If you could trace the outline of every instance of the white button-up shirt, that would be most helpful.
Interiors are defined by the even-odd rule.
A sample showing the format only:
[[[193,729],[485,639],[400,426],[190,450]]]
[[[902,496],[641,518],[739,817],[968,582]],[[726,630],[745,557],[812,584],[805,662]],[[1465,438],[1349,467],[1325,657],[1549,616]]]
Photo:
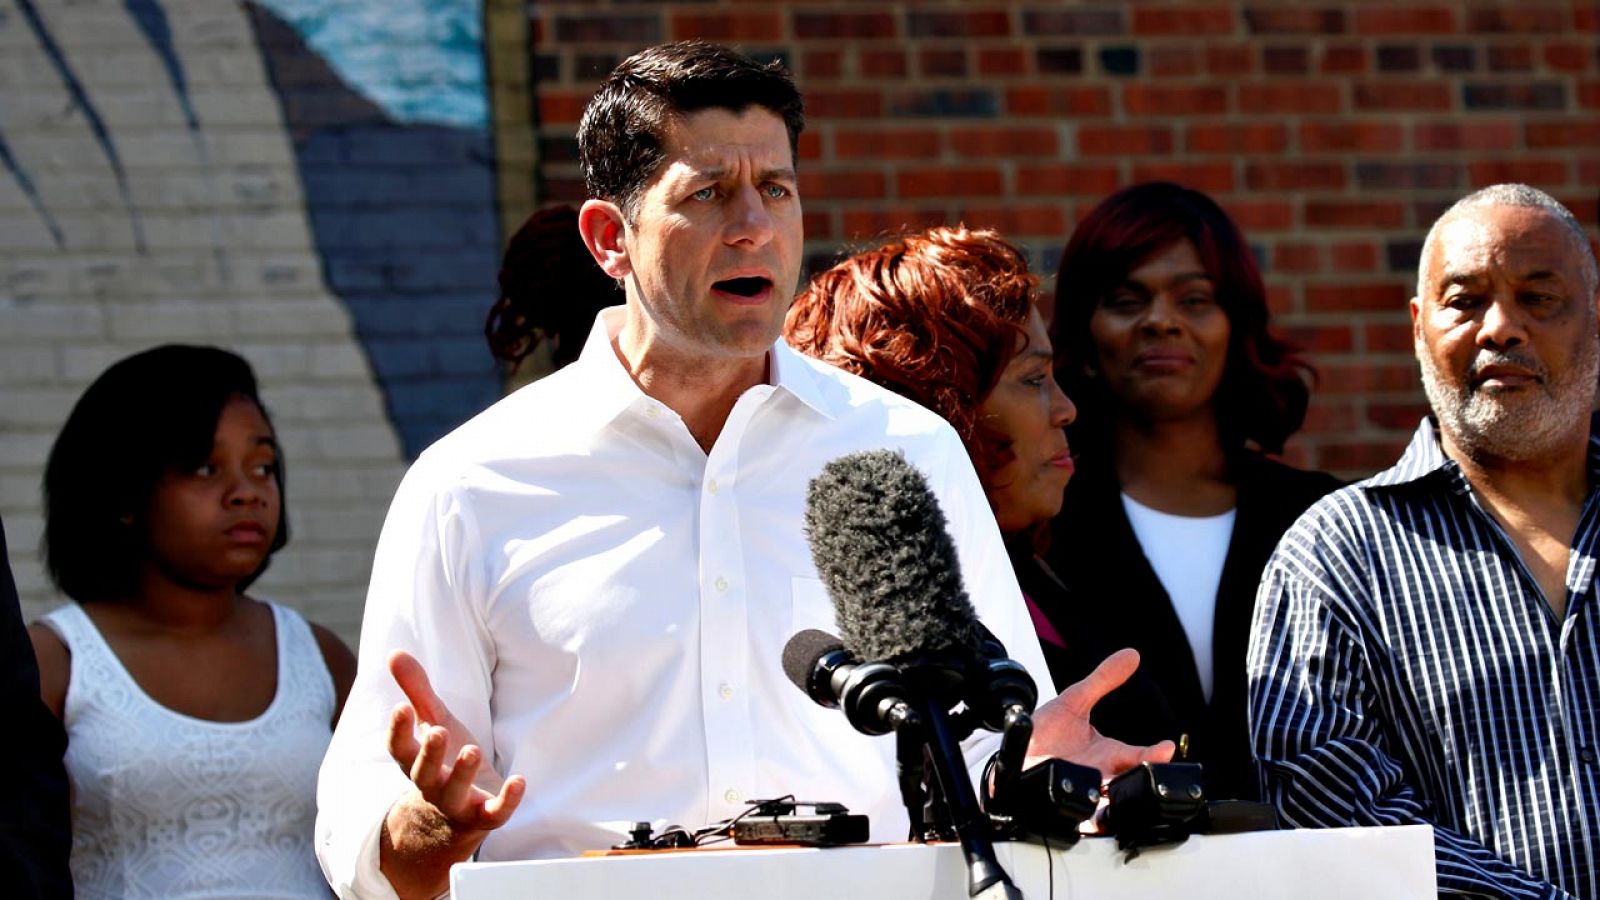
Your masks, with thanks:
[[[359,672],[320,775],[316,847],[325,872],[341,896],[393,896],[377,867],[378,834],[385,812],[411,785],[386,750],[389,711],[404,698],[385,668],[386,655],[400,647],[418,657],[442,699],[480,742],[496,772],[526,776],[528,791],[512,818],[481,845],[480,861],[566,856],[619,843],[635,820],[697,828],[744,811],[745,800],[791,794],[808,801],[838,801],[870,816],[874,840],[904,840],[907,824],[894,777],[894,739],[857,734],[841,713],[819,707],[785,679],[780,657],[787,638],[805,628],[837,629],[801,527],[807,485],[826,463],[848,452],[900,448],[928,479],[950,524],[967,589],[981,618],[1051,696],[1049,677],[995,521],[963,445],[942,418],[897,395],[775,343],[769,355],[770,381],[742,394],[708,455],[675,412],[640,391],[610,343],[623,321],[620,307],[602,314],[578,361],[502,400],[421,454],[398,489],[377,547],[361,638]],[[970,764],[995,746],[980,736],[967,746]]]

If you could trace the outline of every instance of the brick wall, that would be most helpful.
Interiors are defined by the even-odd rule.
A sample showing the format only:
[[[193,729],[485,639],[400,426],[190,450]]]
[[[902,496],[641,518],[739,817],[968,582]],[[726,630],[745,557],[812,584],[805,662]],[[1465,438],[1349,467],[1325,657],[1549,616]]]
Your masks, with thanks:
[[[1442,207],[1474,187],[1515,179],[1549,190],[1594,227],[1600,190],[1600,6],[1589,0],[1502,2],[1040,2],[769,2],[741,0],[630,2],[536,2],[532,7],[541,186],[546,200],[581,200],[573,137],[583,103],[603,73],[632,51],[658,41],[703,36],[788,62],[806,95],[810,123],[802,144],[802,190],[811,265],[825,265],[842,248],[889,230],[959,220],[996,227],[1028,248],[1037,267],[1051,273],[1073,222],[1116,186],[1144,179],[1173,179],[1214,194],[1244,227],[1263,264],[1281,326],[1311,350],[1323,373],[1306,429],[1290,448],[1295,461],[1353,476],[1392,462],[1423,409],[1405,313],[1421,238]]]

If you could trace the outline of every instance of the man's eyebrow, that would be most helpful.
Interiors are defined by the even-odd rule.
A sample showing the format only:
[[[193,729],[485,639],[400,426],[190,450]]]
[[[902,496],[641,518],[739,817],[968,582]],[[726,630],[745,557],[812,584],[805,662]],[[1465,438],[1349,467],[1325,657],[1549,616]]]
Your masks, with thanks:
[[[691,178],[695,180],[702,180],[721,181],[729,177],[730,169],[720,166],[705,168],[701,168],[690,166]],[[758,174],[758,181],[795,181],[797,178],[795,169],[791,167],[774,167],[762,170]]]

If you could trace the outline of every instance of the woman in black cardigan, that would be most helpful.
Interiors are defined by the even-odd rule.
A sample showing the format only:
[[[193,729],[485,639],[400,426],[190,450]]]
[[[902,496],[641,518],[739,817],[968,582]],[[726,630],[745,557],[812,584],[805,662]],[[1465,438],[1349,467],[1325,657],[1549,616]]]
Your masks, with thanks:
[[[1055,591],[1039,604],[1054,627],[1066,634],[1088,628],[1105,647],[1132,646],[1141,652],[1144,695],[1116,691],[1095,710],[1094,722],[1102,732],[1129,742],[1176,739],[1189,760],[1204,763],[1209,796],[1255,798],[1258,787],[1247,736],[1245,659],[1260,572],[1281,535],[1307,506],[1340,483],[1328,474],[1296,470],[1270,458],[1301,425],[1306,408],[1311,367],[1269,331],[1266,293],[1251,252],[1231,219],[1206,195],[1171,183],[1148,183],[1123,189],[1105,200],[1076,227],[1060,265],[1054,330],[1058,377],[1081,411],[1071,433],[1080,466],[1052,528],[1044,571],[1054,574]]]

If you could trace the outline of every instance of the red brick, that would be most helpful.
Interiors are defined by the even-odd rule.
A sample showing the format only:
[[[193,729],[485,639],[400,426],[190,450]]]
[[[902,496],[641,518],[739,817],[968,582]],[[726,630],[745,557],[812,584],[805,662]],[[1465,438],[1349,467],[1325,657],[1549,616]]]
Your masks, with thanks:
[[[1272,83],[1240,85],[1238,99],[1240,111],[1246,113],[1283,113],[1302,114],[1335,113],[1342,108],[1342,97],[1340,87],[1335,84],[1308,82],[1272,82]]]
[[[836,158],[843,160],[870,159],[916,159],[936,157],[942,150],[942,141],[937,130],[924,129],[845,131],[840,131],[834,135],[834,151]]]
[[[672,17],[672,32],[676,40],[699,38],[711,41],[731,42],[738,41],[776,41],[783,35],[782,20],[778,12],[717,12],[713,13],[675,13]]]
[[[1578,86],[1578,98],[1580,106],[1584,108],[1600,108],[1600,80],[1580,82]]]
[[[1452,161],[1442,160],[1416,162],[1408,160],[1358,160],[1355,165],[1356,187],[1361,190],[1406,189],[1421,190],[1455,188],[1462,182],[1460,164]]]
[[[854,170],[819,170],[813,166],[799,170],[800,193],[803,198],[811,200],[832,200],[878,198],[885,196],[887,184],[886,176],[880,171]]]
[[[1340,33],[1346,29],[1346,17],[1344,11],[1334,8],[1287,8],[1263,6],[1245,8],[1244,17],[1249,30],[1255,34],[1284,34],[1315,35]]]
[[[821,134],[815,131],[802,132],[798,139],[798,155],[801,160],[817,160],[823,156],[823,148]]]
[[[845,13],[828,13],[804,12],[795,14],[792,19],[795,37],[803,39],[853,39],[891,38],[897,34],[896,17],[889,12]]]
[[[1595,6],[1591,4],[1579,4],[1574,11],[1574,24],[1576,29],[1580,31],[1596,32],[1600,30],[1600,6]]]
[[[639,15],[559,16],[555,22],[556,41],[563,43],[596,43],[603,42],[626,43],[637,45],[658,43],[662,40],[661,18],[657,13]]]
[[[1398,152],[1404,148],[1404,131],[1400,123],[1380,120],[1353,120],[1342,119],[1330,121],[1320,120],[1302,122],[1299,131],[1299,147],[1302,152],[1318,153],[1327,152]]]
[[[807,50],[801,58],[802,71],[806,79],[814,81],[819,79],[836,80],[842,76],[843,62],[843,54],[835,50]]]
[[[989,77],[1000,76],[1022,75],[1027,73],[1029,56],[1022,49],[1015,47],[980,47],[978,53],[978,68],[980,75]]]
[[[1116,190],[1120,183],[1117,166],[1111,165],[1048,164],[1018,166],[1016,177],[1016,192],[1022,196],[1061,195],[1081,195],[1101,197]]]
[[[1005,37],[1012,33],[1011,16],[1004,10],[990,10],[951,12],[926,12],[912,11],[908,13],[907,30],[912,37],[941,37],[960,38]]]
[[[898,196],[912,198],[995,196],[1003,193],[1003,179],[1000,172],[994,168],[938,166],[930,168],[904,169],[896,174],[896,188]]]
[[[837,238],[837,233],[833,223],[833,217],[832,211],[809,209],[802,212],[803,232],[808,240],[831,240]]]
[[[1271,259],[1271,268],[1272,272],[1299,274],[1320,272],[1323,266],[1321,247],[1317,244],[1299,243],[1283,243],[1273,248]]]
[[[1102,87],[1090,87],[1052,88],[1030,86],[1009,88],[1006,93],[1006,111],[1013,115],[1082,118],[1110,115],[1111,110],[1110,91]]]
[[[1578,184],[1591,187],[1600,186],[1600,159],[1584,159],[1578,161],[1578,171],[1577,180]]]
[[[1305,222],[1308,227],[1387,229],[1398,229],[1404,225],[1404,207],[1400,202],[1356,200],[1312,200],[1305,203]]]
[[[867,209],[843,211],[843,232],[847,240],[857,240],[887,234],[897,234],[947,224],[949,214],[943,209],[922,209],[903,207],[885,209],[877,207]]]
[[[1412,391],[1420,385],[1415,362],[1403,361],[1380,363],[1364,359],[1352,364],[1328,364],[1320,368],[1319,392],[1333,394]],[[1348,296],[1348,292],[1377,286],[1354,286],[1340,287],[1326,286],[1307,290],[1330,291],[1336,296]],[[1404,309],[1407,298],[1403,297],[1399,300],[1399,308]],[[1349,307],[1329,307],[1329,311],[1343,311]],[[1405,293],[1391,288],[1390,294]]]
[[[541,125],[567,124],[575,124],[580,121],[583,110],[592,94],[588,92],[581,93],[542,91],[538,94],[539,113]]]
[[[965,77],[969,74],[966,50],[961,47],[925,49],[919,52],[919,70],[924,77]]]
[[[1510,182],[1518,182],[1547,187],[1564,185],[1568,182],[1569,166],[1565,160],[1503,160],[1474,162],[1468,166],[1468,175],[1471,186],[1478,187]]]
[[[1393,35],[1408,34],[1431,35],[1456,33],[1458,27],[1457,10],[1449,6],[1418,7],[1407,4],[1399,4],[1391,8],[1371,8],[1357,10],[1355,14],[1355,30],[1359,33],[1369,35]]]
[[[1559,33],[1566,30],[1570,16],[1566,9],[1552,6],[1536,6],[1525,2],[1510,5],[1473,8],[1466,11],[1465,25],[1468,32],[1495,33]]]
[[[1359,110],[1411,111],[1443,111],[1451,109],[1452,98],[1449,86],[1439,83],[1406,81],[1402,82],[1372,82],[1355,85],[1355,107]]]
[[[1264,162],[1247,164],[1245,171],[1245,184],[1251,191],[1290,191],[1314,189],[1340,190],[1346,186],[1348,178],[1346,164],[1339,161],[1295,161],[1291,162]]]
[[[1229,161],[1212,163],[1142,163],[1133,165],[1133,181],[1171,181],[1208,193],[1229,193],[1235,189],[1236,182],[1233,163]]]
[[[1310,49],[1305,46],[1268,46],[1263,49],[1262,60],[1264,72],[1270,75],[1302,75],[1310,72]]]
[[[1078,150],[1084,156],[1096,156],[1163,155],[1172,153],[1174,149],[1173,130],[1167,126],[1137,126],[1110,125],[1106,126],[1083,126],[1078,129]]]
[[[1301,324],[1293,326],[1276,328],[1277,332],[1292,345],[1302,351],[1320,354],[1347,353],[1353,351],[1353,335],[1351,327],[1344,324]]]
[[[1556,200],[1566,206],[1571,213],[1582,223],[1591,223],[1600,219],[1600,198],[1589,192],[1581,194],[1567,194],[1553,191]],[[1596,244],[1596,240],[1591,239],[1591,244],[1596,245],[1595,252],[1600,257],[1600,244]]]
[[[1354,403],[1349,400],[1337,399],[1320,399],[1314,393],[1301,430],[1301,434],[1347,434],[1353,431],[1358,424],[1359,418]]]
[[[1197,48],[1192,46],[1160,44],[1145,48],[1146,67],[1149,74],[1154,77],[1180,77],[1197,75],[1201,70],[1201,59]]]
[[[1553,71],[1566,72],[1581,72],[1588,71],[1594,58],[1594,47],[1573,43],[1550,43],[1543,48],[1543,58],[1545,65]]]
[[[1496,121],[1474,117],[1470,123],[1450,121],[1417,123],[1413,127],[1412,136],[1413,148],[1417,151],[1495,150],[1508,150],[1517,147],[1518,129],[1513,121]]]
[[[883,111],[882,96],[879,92],[870,90],[827,89],[823,90],[808,90],[805,94],[806,111],[808,116],[816,118],[876,118],[881,116]]]
[[[896,49],[870,50],[864,49],[860,52],[857,69],[861,76],[875,78],[904,78],[908,73],[909,68],[907,55],[904,51]]]
[[[1329,248],[1331,267],[1336,272],[1363,272],[1376,271],[1379,266],[1380,253],[1376,245],[1369,242],[1335,244]]]
[[[1240,228],[1247,233],[1287,231],[1294,227],[1294,207],[1288,202],[1280,200],[1228,200],[1222,204],[1225,210]]]
[[[1063,236],[1069,231],[1064,209],[1058,206],[1040,206],[1022,207],[1008,206],[1004,207],[970,208],[962,209],[958,219],[971,227],[993,228],[1008,237],[1016,235],[1038,235]]]
[[[1186,148],[1188,152],[1195,153],[1242,155],[1257,154],[1279,154],[1285,151],[1288,145],[1288,131],[1285,125],[1277,123],[1247,123],[1243,124],[1196,124],[1188,126],[1186,133]]]
[[[1208,44],[1205,49],[1207,71],[1212,75],[1231,76],[1253,73],[1256,67],[1257,50],[1253,44]]]
[[[1125,33],[1126,25],[1121,11],[1113,8],[1098,8],[1094,9],[1024,11],[1023,16],[1023,34],[1031,35],[1112,35]]]
[[[1495,72],[1528,72],[1534,69],[1533,47],[1524,45],[1496,45],[1488,48],[1487,58],[1488,70]]]
[[[1370,322],[1365,325],[1363,332],[1365,352],[1369,354],[1381,354],[1385,353],[1408,354],[1413,352],[1412,326],[1408,320],[1388,322]]]
[[[1382,428],[1397,431],[1415,430],[1423,418],[1429,414],[1430,410],[1426,400],[1418,399],[1410,402],[1402,402],[1390,401],[1369,403],[1367,417],[1369,422]]]
[[[1315,450],[1315,468],[1332,472],[1351,480],[1382,471],[1394,465],[1403,453],[1407,445],[1407,440],[1398,438],[1393,440],[1374,442],[1370,439],[1365,443],[1344,443],[1320,445]]]
[[[1023,127],[1009,128],[995,126],[953,127],[949,135],[951,148],[959,155],[966,157],[986,157],[1019,158],[1041,156],[1056,156],[1059,152],[1059,139],[1055,129],[1043,127],[1027,128]]]
[[[1348,74],[1365,72],[1369,66],[1369,53],[1365,47],[1358,45],[1336,45],[1323,48],[1319,70],[1326,74]]]
[[[1566,120],[1534,123],[1528,123],[1524,129],[1527,146],[1533,148],[1575,147],[1580,146],[1600,146],[1600,121],[1587,120],[1583,121]]]
[[[581,177],[546,177],[545,182],[546,195],[543,199],[550,202],[580,204],[588,198],[587,190]]]
[[[1132,18],[1132,31],[1141,35],[1178,35],[1183,36],[1229,34],[1236,32],[1237,26],[1232,10],[1224,5],[1210,7],[1135,9]]]
[[[1267,284],[1267,304],[1270,315],[1282,316],[1288,315],[1294,308],[1296,290],[1288,285],[1276,284]]]
[[[1225,88],[1217,86],[1179,86],[1128,84],[1123,87],[1122,93],[1123,107],[1128,114],[1134,116],[1173,116],[1218,114],[1227,111],[1227,93]]]

